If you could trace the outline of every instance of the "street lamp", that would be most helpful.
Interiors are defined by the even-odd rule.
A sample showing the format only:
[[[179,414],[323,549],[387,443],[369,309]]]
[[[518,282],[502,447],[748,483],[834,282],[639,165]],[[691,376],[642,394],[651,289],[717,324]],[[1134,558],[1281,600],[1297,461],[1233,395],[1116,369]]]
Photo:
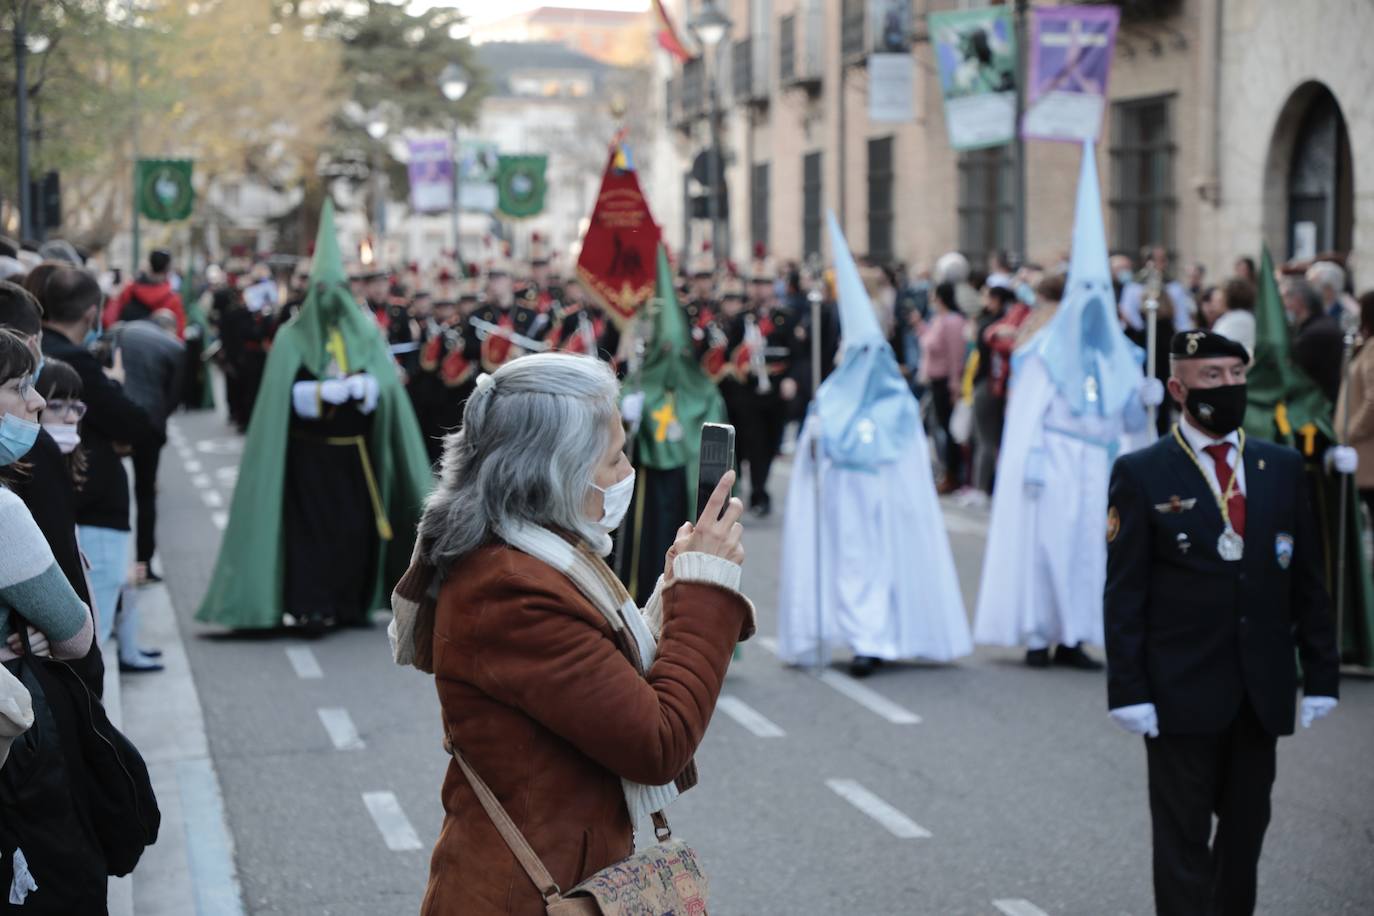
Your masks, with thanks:
[[[460,268],[462,263],[460,255],[460,175],[461,157],[459,147],[459,131],[457,114],[455,114],[453,124],[453,151],[451,205],[454,261]],[[439,87],[442,94],[449,102],[459,102],[466,94],[469,87],[468,74],[462,66],[456,63],[448,63],[439,75]]]
[[[723,257],[719,203],[721,163],[718,122],[719,118],[719,100],[716,86],[718,66],[714,66],[710,58],[715,57],[715,65],[719,64],[718,47],[726,37],[732,25],[731,19],[716,6],[714,0],[705,0],[696,14],[688,24],[704,47],[704,69],[708,85],[709,99],[708,119],[709,147],[708,167],[710,183],[708,195],[708,212],[711,223],[712,245],[717,257]]]
[[[379,252],[382,247],[382,239],[385,232],[385,212],[386,206],[385,195],[382,181],[383,155],[380,151],[374,149],[371,154],[372,167],[370,180],[374,198],[373,222],[377,240],[374,250]],[[367,113],[365,129],[370,138],[379,143],[389,133],[389,123],[381,105]]]
[[[12,33],[16,73],[15,103],[16,111],[18,173],[20,214],[20,238],[29,239],[33,222],[33,207],[29,171],[28,89],[27,82],[26,59],[29,54],[43,54],[51,43],[46,35],[27,33],[27,4],[15,9],[15,21]]]

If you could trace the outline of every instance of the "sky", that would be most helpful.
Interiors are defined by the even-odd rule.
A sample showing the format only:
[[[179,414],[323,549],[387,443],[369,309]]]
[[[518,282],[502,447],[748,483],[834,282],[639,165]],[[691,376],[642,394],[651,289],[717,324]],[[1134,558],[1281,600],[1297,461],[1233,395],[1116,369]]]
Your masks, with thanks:
[[[543,6],[550,6],[567,8],[633,11],[643,11],[649,8],[651,0],[413,0],[412,8],[419,10],[436,6],[455,7],[462,11],[474,25],[504,19]]]

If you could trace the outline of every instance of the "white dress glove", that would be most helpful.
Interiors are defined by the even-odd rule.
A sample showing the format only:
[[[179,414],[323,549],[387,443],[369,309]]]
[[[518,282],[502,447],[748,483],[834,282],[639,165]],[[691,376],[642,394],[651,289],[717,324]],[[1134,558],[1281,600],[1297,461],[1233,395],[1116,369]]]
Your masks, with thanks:
[[[642,413],[645,397],[644,392],[632,392],[623,397],[621,403],[621,412],[623,421],[631,426],[639,424],[642,418]]]
[[[1338,473],[1347,475],[1355,473],[1358,467],[1358,454],[1353,447],[1342,445],[1329,447],[1324,457],[1326,467],[1328,471],[1334,470]]]
[[[1158,378],[1146,378],[1141,381],[1139,388],[1139,394],[1142,404],[1147,408],[1158,407],[1164,402],[1165,390],[1164,386]]]
[[[335,379],[331,378],[317,383],[319,387],[319,399],[326,403],[337,405],[345,403],[352,397],[348,381],[344,379]]]
[[[1307,696],[1302,699],[1300,711],[1301,723],[1304,728],[1310,728],[1312,723],[1329,715],[1338,706],[1338,701],[1335,697],[1321,696]]]
[[[369,373],[363,372],[348,377],[345,381],[348,386],[350,399],[362,402],[358,410],[365,415],[369,414],[375,410],[378,400],[380,391],[379,384],[374,376]]]
[[[1046,485],[1046,453],[1042,447],[1034,447],[1029,451],[1024,465],[1023,480],[1026,495],[1032,499],[1038,499]]]
[[[1157,738],[1159,734],[1156,708],[1153,703],[1140,703],[1109,710],[1109,715],[1116,724],[1128,733]]]

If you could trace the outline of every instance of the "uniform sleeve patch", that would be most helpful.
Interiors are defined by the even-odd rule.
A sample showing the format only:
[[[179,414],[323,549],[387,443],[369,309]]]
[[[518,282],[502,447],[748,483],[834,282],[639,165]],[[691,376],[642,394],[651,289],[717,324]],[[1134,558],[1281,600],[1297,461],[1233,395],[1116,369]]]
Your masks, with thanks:
[[[1120,531],[1120,518],[1119,513],[1116,507],[1110,507],[1107,515],[1106,534],[1107,543],[1113,543]]]

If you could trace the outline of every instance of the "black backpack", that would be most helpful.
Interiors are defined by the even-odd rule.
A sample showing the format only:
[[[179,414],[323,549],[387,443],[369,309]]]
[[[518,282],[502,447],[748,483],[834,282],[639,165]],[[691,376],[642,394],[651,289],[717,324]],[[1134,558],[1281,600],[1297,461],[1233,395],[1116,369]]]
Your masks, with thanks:
[[[34,767],[58,766],[63,774],[61,790],[76,802],[77,814],[89,824],[103,854],[106,873],[120,877],[133,871],[144,849],[156,842],[161,816],[145,762],[133,744],[111,724],[102,705],[75,670],[64,661],[25,655],[17,663],[20,677],[31,692],[36,719],[45,716],[58,740],[54,743],[46,728],[31,741],[17,740],[11,749],[11,759],[0,772],[0,818],[6,819],[10,790],[21,800],[40,794],[50,797],[55,781],[45,777],[35,784]],[[27,651],[27,629],[21,620],[12,617],[25,642]],[[34,783],[28,791],[11,783],[12,763],[16,783]]]

